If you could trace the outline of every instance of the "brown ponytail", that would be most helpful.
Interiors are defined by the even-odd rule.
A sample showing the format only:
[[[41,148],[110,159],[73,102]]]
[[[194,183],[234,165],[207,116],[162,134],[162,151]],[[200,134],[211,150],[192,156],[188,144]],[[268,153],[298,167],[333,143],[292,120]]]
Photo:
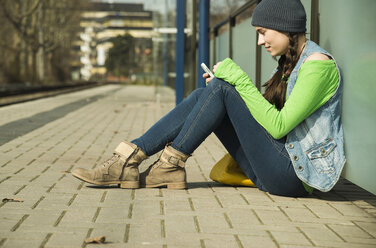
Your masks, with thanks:
[[[278,110],[282,109],[284,105],[285,101],[287,86],[287,81],[291,73],[299,59],[300,55],[298,51],[299,47],[298,46],[298,41],[299,33],[289,33],[285,34],[289,37],[289,46],[287,50],[286,54],[282,55],[278,61],[278,70],[269,81],[264,84],[264,87],[266,87],[265,93],[263,95],[270,103],[275,105]]]

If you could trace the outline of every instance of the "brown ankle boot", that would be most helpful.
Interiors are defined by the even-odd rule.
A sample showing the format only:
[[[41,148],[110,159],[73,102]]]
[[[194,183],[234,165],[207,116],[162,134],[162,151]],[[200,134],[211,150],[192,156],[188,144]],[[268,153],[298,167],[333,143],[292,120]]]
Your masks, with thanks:
[[[96,168],[91,170],[87,170],[82,168],[78,168],[72,171],[72,175],[79,179],[92,184],[101,185],[120,184],[120,188],[139,188],[139,174],[138,167],[141,162],[147,158],[146,154],[138,147],[136,145],[129,142],[121,142],[116,149],[112,157]]]
[[[189,156],[182,153],[176,150],[170,146],[166,146],[162,153],[157,161],[153,164],[144,172],[140,176],[141,186],[148,188],[152,188],[156,187],[167,186],[168,189],[186,189],[186,179],[185,162]]]

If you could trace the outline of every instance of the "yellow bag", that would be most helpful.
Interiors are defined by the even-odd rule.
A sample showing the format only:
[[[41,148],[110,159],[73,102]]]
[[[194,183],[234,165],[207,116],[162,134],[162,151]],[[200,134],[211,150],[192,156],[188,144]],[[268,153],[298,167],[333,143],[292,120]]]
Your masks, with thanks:
[[[215,164],[210,173],[210,178],[215,181],[221,183],[234,186],[245,186],[256,187],[252,181],[247,177],[236,162],[232,157],[230,154],[226,154],[224,157]]]

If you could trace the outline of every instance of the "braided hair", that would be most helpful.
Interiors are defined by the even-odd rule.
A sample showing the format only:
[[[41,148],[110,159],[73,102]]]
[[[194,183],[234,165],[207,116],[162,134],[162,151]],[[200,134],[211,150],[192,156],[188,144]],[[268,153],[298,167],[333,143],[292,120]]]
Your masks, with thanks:
[[[298,61],[300,56],[299,50],[298,39],[300,33],[286,33],[289,39],[289,45],[286,53],[279,58],[277,71],[270,80],[262,86],[266,87],[265,92],[263,95],[265,99],[267,99],[271,104],[275,105],[278,110],[281,110],[283,107],[285,102],[287,86],[287,81],[291,73]]]

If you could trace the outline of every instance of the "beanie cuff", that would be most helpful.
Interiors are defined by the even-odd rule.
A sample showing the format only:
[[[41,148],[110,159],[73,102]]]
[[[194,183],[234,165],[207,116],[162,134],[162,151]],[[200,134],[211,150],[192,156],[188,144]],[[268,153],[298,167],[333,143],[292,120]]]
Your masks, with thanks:
[[[288,20],[281,18],[275,17],[263,16],[258,18],[257,20],[253,19],[252,20],[252,26],[258,26],[275,30],[284,32],[301,33],[306,32],[306,26],[305,28],[306,20],[304,19],[293,19]],[[272,22],[268,20],[273,19],[273,22]]]

